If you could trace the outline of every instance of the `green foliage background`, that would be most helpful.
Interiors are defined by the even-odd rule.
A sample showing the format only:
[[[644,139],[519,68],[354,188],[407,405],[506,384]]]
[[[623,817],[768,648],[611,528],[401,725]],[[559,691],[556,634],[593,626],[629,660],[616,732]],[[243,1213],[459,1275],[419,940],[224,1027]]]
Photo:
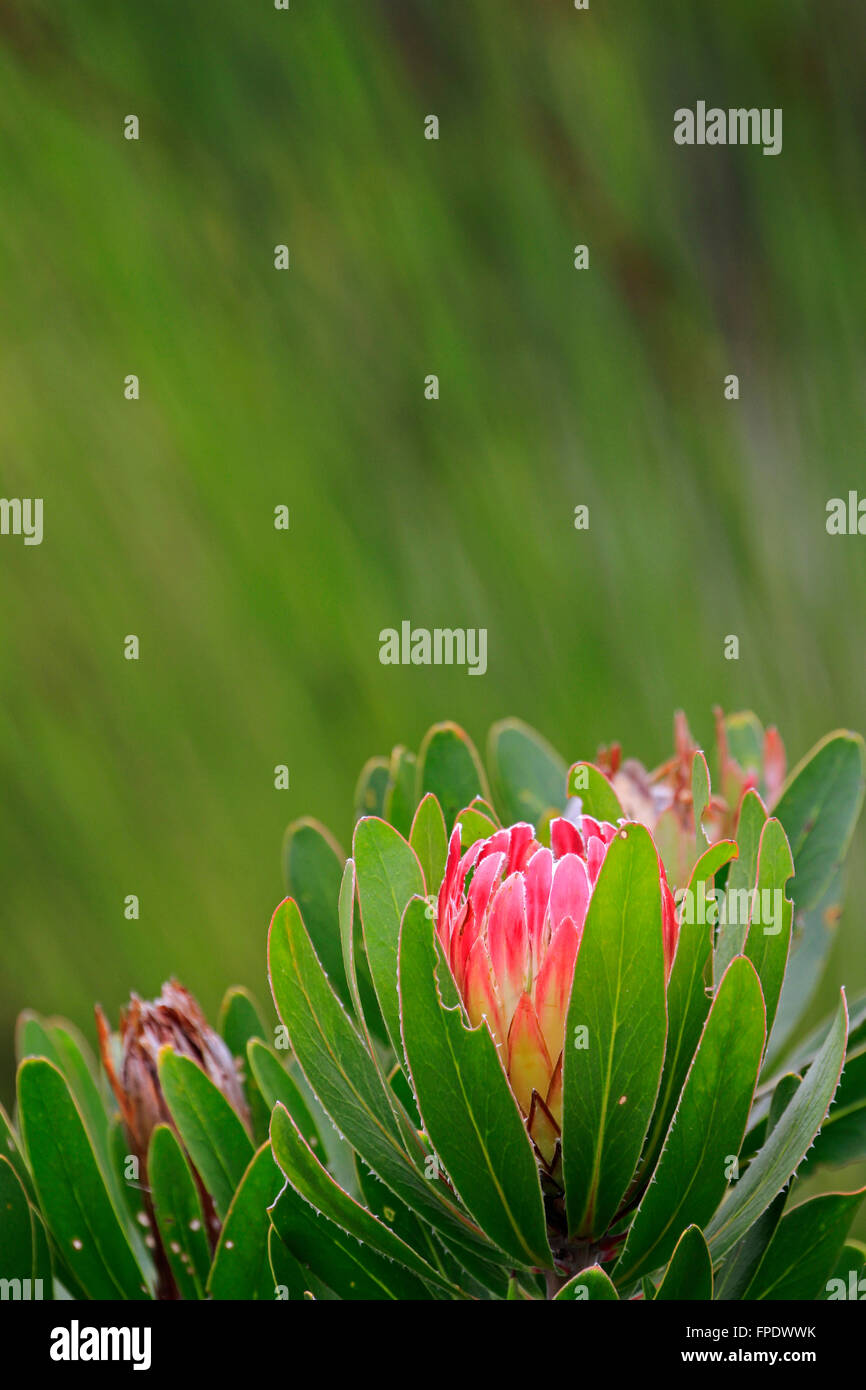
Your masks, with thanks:
[[[713,702],[777,722],[795,759],[834,725],[866,730],[863,672],[866,541],[826,536],[826,500],[863,485],[866,172],[864,161],[866,26],[854,0],[659,4],[512,0],[297,0],[282,14],[267,0],[205,4],[4,0],[0,5],[0,452],[3,495],[45,497],[44,545],[1,540],[0,743],[3,922],[0,1024],[8,1096],[13,1018],[22,1005],[66,1013],[91,1033],[92,999],[114,1012],[132,986],[147,996],[175,972],[213,1014],[226,983],[240,980],[265,999],[265,924],[281,893],[279,839],[293,816],[317,814],[348,841],[353,787],[361,762],[449,716],[481,740],[492,720],[514,713],[540,728],[570,761],[617,737],[648,763],[666,756],[675,705],[709,741]],[[773,160],[754,148],[678,149],[671,138],[673,109],[696,102],[784,108],[784,152]],[[422,626],[486,626],[489,673],[381,667],[377,633],[407,617]],[[830,1008],[836,984],[866,985],[861,827],[841,940],[814,1014]],[[741,402],[722,399],[725,373],[740,374]],[[275,243],[291,246],[291,272],[273,270]],[[140,374],[142,400],[122,399],[126,373]],[[290,534],[272,528],[276,504],[291,506]],[[139,634],[141,661],[122,660],[123,637]],[[138,144],[121,138],[127,112],[142,120]],[[590,245],[591,270],[572,269],[575,243]],[[440,375],[441,401],[422,399],[426,373]],[[725,634],[740,635],[740,662],[722,659]],[[273,790],[273,766],[290,766],[291,791]],[[428,112],[441,118],[439,143],[421,138]],[[573,508],[590,505],[590,532],[573,530]],[[140,921],[123,920],[123,897],[140,895]]]

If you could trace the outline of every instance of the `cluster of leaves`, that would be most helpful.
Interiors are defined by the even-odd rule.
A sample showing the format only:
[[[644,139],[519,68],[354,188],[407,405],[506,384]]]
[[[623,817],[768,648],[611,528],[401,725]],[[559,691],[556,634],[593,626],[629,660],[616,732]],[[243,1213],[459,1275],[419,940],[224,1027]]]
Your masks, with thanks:
[[[565,1049],[561,1185],[542,1182],[536,1155],[487,1028],[470,1028],[435,935],[431,902],[443,875],[449,830],[459,820],[465,845],[519,819],[536,824],[538,837],[576,792],[586,813],[615,822],[622,814],[609,779],[589,763],[567,766],[536,733],[512,719],[491,730],[487,772],[466,734],[452,724],[432,728],[416,756],[401,748],[366,765],[359,781],[352,855],[348,860],[325,829],[308,819],[290,826],[283,849],[288,897],[273,916],[269,941],[269,981],[281,1023],[270,1028],[247,993],[232,989],[223,1004],[219,1029],[242,1068],[253,1136],[195,1062],[164,1049],[158,1076],[174,1126],[157,1126],[148,1154],[146,1195],[130,1173],[127,1141],[104,1080],[70,1025],[24,1016],[20,1025],[17,1128],[6,1118],[0,1173],[2,1277],[43,1279],[44,1296],[146,1298],[157,1288],[154,1252],[165,1255],[182,1298],[644,1298],[822,1299],[833,1276],[863,1278],[866,1249],[846,1239],[861,1194],[796,1195],[805,1173],[866,1157],[866,999],[848,1009],[843,995],[833,1017],[791,1052],[790,1040],[819,973],[841,898],[842,865],[864,795],[862,741],[846,732],[829,736],[792,772],[770,817],[756,790],[743,796],[734,837],[708,846],[700,827],[711,784],[704,755],[694,756],[695,844],[688,888],[781,890],[785,905],[778,931],[765,933],[756,919],[723,934],[711,924],[684,926],[667,987],[660,939],[658,865],[650,833],[634,822],[612,843],[591,901],[575,971],[565,1039],[583,1027],[604,1046]],[[200,1190],[204,1187],[222,1226],[211,1249]],[[732,739],[755,722],[730,721]]]

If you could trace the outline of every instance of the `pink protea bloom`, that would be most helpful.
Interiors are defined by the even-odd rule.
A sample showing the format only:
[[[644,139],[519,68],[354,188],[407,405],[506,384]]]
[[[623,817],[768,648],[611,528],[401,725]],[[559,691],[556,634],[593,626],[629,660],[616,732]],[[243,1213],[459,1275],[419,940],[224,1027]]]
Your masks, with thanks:
[[[608,848],[618,827],[583,816],[579,828],[566,818],[551,821],[551,849],[538,844],[532,825],[519,822],[471,845],[461,856],[460,826],[452,835],[437,907],[437,932],[473,1027],[485,1019],[533,1140],[548,1170],[557,1164],[562,1115],[562,1058],[566,1017],[574,969],[589,902]],[[659,861],[662,907],[660,922],[668,974],[678,939],[674,901]]]

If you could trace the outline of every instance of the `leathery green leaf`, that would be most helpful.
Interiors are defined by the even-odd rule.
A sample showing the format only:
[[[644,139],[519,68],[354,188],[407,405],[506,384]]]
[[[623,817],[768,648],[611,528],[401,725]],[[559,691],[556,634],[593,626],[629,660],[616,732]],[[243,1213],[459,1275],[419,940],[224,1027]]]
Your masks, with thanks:
[[[283,1186],[283,1175],[273,1157],[270,1141],[260,1147],[251,1159],[234,1196],[221,1231],[208,1282],[208,1292],[214,1300],[253,1300],[274,1299],[273,1277],[268,1258],[268,1239],[270,1227],[269,1208],[276,1200]]]
[[[576,1275],[556,1293],[553,1301],[617,1301],[619,1296],[614,1285],[609,1277],[598,1264],[587,1268]]]
[[[505,824],[527,820],[534,824],[550,809],[561,810],[565,802],[567,770],[564,760],[535,730],[516,718],[508,718],[491,727],[488,739],[488,757],[493,795],[503,815]]]
[[[172,1129],[162,1123],[154,1129],[149,1146],[147,1172],[157,1225],[172,1273],[182,1299],[204,1300],[210,1262],[210,1252],[201,1197],[185,1154]]]
[[[563,1059],[563,1117],[562,1156],[569,1230],[580,1236],[594,1238],[605,1232],[624,1197],[637,1164],[657,1096],[665,1049],[666,1015],[661,893],[657,853],[647,829],[631,822],[620,830],[608,848],[589,906],[577,959],[566,1025]]]
[[[374,757],[367,761],[361,771],[355,791],[354,800],[356,820],[363,816],[372,815],[382,816],[385,812],[385,804],[390,782],[390,763],[383,757]]]
[[[249,1064],[268,1106],[269,1116],[278,1102],[284,1105],[294,1117],[308,1143],[320,1154],[325,1149],[314,1118],[298,1085],[281,1061],[263,1044],[256,1040],[251,1040],[248,1050]]]
[[[357,879],[363,937],[374,988],[394,1051],[398,1059],[402,1057],[397,979],[398,942],[402,915],[411,897],[425,893],[424,878],[416,854],[407,841],[385,821],[370,817],[359,821],[355,830],[353,854]]]
[[[192,1059],[175,1053],[167,1046],[160,1050],[158,1061],[159,1080],[169,1109],[185,1146],[214,1203],[217,1212],[223,1220],[253,1151],[252,1142],[238,1115],[219,1090]]]
[[[315,954],[297,905],[289,898],[274,912],[269,935],[269,972],[274,1001],[289,1034],[298,1063],[334,1124],[386,1185],[448,1238],[450,1244],[466,1246],[485,1257],[496,1259],[496,1251],[468,1217],[453,1204],[443,1184],[427,1180],[419,1170],[427,1154],[420,1137],[411,1133],[405,1117],[401,1123],[397,1099],[390,1093],[366,1045],[330,985]]]
[[[433,726],[424,737],[418,757],[416,795],[417,802],[428,792],[433,792],[439,801],[449,831],[457,813],[477,796],[489,797],[486,776],[474,745],[464,730],[451,721]]]
[[[835,1268],[837,1260],[864,1194],[862,1190],[851,1194],[834,1193],[819,1195],[793,1208],[783,1216],[748,1287],[742,1297],[746,1300],[814,1300],[820,1297]]]
[[[767,1012],[767,1034],[769,1038],[776,1014],[790,946],[793,910],[793,902],[786,897],[785,886],[793,873],[793,862],[787,839],[779,821],[771,817],[764,826],[759,847],[755,896],[745,944],[745,954],[753,963],[760,979]]]
[[[425,1300],[431,1296],[425,1284],[403,1266],[378,1254],[324,1215],[317,1215],[307,1201],[287,1181],[270,1210],[271,1221],[281,1240],[307,1275],[305,1287],[316,1293],[316,1283],[310,1281],[309,1275],[322,1282],[343,1300]]]
[[[436,894],[444,874],[448,844],[445,822],[440,805],[433,793],[428,793],[418,805],[409,835],[409,842],[417,857],[423,873],[428,895]]]
[[[340,1187],[314,1155],[285,1107],[276,1105],[271,1122],[271,1140],[275,1157],[285,1177],[300,1195],[308,1201],[315,1211],[322,1213],[365,1246],[388,1259],[396,1260],[421,1278],[457,1297],[463,1296],[461,1291],[371,1212],[362,1206]]]
[[[824,738],[790,774],[774,810],[787,835],[793,855],[796,874],[792,894],[798,913],[806,911],[817,903],[846,854],[864,798],[864,743],[859,735],[840,730]]]
[[[624,815],[621,805],[611,783],[600,769],[588,762],[578,762],[569,769],[567,780],[567,793],[569,798],[577,797],[581,800],[582,813],[590,816],[598,820],[616,824]]]
[[[348,983],[345,976],[338,921],[338,903],[345,856],[337,843],[324,826],[311,819],[303,819],[290,824],[284,837],[283,850],[284,879],[287,891],[298,903],[317,953],[328,976],[344,1003],[349,1001]]]
[[[676,1245],[660,1285],[655,1295],[655,1300],[668,1301],[711,1300],[713,1296],[713,1281],[712,1260],[704,1237],[698,1225],[691,1225],[684,1230]]]
[[[730,868],[725,887],[725,923],[720,922],[717,930],[714,960],[714,981],[718,984],[728,966],[735,956],[742,953],[748,928],[748,915],[743,916],[730,908],[730,902],[739,903],[743,892],[751,893],[756,884],[758,855],[761,834],[767,818],[767,813],[757,792],[751,789],[744,796],[740,805],[735,839],[739,851]]]
[[[866,1245],[856,1240],[849,1240],[843,1247],[839,1255],[831,1278],[827,1280],[824,1290],[818,1297],[825,1301],[836,1301],[840,1300],[861,1301],[866,1293]]]
[[[759,1152],[704,1231],[715,1261],[735,1245],[796,1171],[824,1120],[837,1087],[844,1057],[848,1022],[846,1002],[843,992],[839,1008],[823,1045],[794,1096]]]
[[[399,980],[404,1044],[421,1116],[437,1155],[466,1206],[482,1228],[499,1247],[523,1265],[547,1265],[551,1263],[537,1163],[521,1115],[506,1078],[492,1036],[484,1023],[469,1029],[460,1007],[445,1008],[440,995],[436,972],[447,969],[436,951],[434,925],[426,915],[423,901],[416,899],[406,908],[400,938]]]
[[[30,1208],[25,1191],[12,1165],[5,1156],[0,1156],[0,1279],[12,1281],[31,1280],[34,1276],[34,1235]]]
[[[628,1282],[665,1264],[683,1230],[690,1225],[704,1226],[715,1212],[728,1184],[730,1159],[739,1154],[760,1067],[766,1035],[764,1007],[759,980],[751,961],[738,956],[727,970],[713,1004],[654,1173],[631,1224],[626,1243],[614,1273],[618,1283]]]
[[[18,1101],[22,1134],[42,1212],[64,1261],[68,1262],[75,1278],[91,1299],[148,1299],[146,1284],[103,1177],[79,1110],[60,1071],[47,1059],[33,1058],[23,1061],[18,1072]]]
[[[713,927],[706,921],[700,922],[700,903],[716,873],[736,855],[737,847],[733,841],[721,841],[706,850],[694,866],[686,892],[679,909],[680,921],[678,945],[667,989],[668,1033],[662,1079],[649,1137],[641,1164],[640,1175],[653,1164],[668,1128],[710,1006],[705,984],[712,948]]]

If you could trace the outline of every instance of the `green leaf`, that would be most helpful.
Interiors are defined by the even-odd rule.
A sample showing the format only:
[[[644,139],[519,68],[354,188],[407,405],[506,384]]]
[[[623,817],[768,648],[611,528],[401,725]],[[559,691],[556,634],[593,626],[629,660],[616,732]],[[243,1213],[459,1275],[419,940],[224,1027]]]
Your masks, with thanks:
[[[809,1171],[821,1164],[842,1165],[860,1161],[866,1157],[866,1041],[855,1048],[849,1047],[840,1083],[826,1120],[807,1157],[804,1171]]]
[[[301,1197],[305,1198],[316,1212],[323,1214],[364,1246],[390,1260],[394,1260],[426,1281],[434,1284],[453,1296],[462,1297],[463,1293],[384,1223],[358,1203],[338,1185],[312,1152],[286,1109],[278,1105],[274,1111],[271,1123],[271,1139],[275,1156],[284,1175]]]
[[[576,1275],[558,1291],[553,1301],[611,1301],[618,1300],[619,1296],[614,1285],[600,1265],[596,1264],[585,1269]]]
[[[456,816],[455,823],[460,825],[461,831],[461,846],[464,851],[479,839],[486,839],[493,835],[498,828],[497,823],[483,810],[484,804],[481,800],[477,800],[471,805],[461,810]]]
[[[384,803],[384,817],[402,834],[408,837],[416,805],[415,792],[417,760],[413,753],[402,747],[398,747],[393,750],[389,769],[389,780]]]
[[[325,1216],[316,1214],[302,1196],[287,1182],[270,1210],[271,1220],[282,1241],[304,1270],[310,1272],[344,1300],[421,1300],[430,1296],[424,1285],[408,1270],[365,1246]]]
[[[756,884],[759,845],[767,813],[757,792],[751,789],[745,793],[740,806],[736,835],[738,854],[730,869],[725,889],[725,923],[718,926],[714,962],[714,978],[717,985],[734,956],[742,953],[748,927],[748,918],[731,908],[731,903],[740,903],[744,892],[750,893]]]
[[[420,801],[426,793],[433,792],[440,803],[447,827],[451,827],[458,812],[477,796],[490,797],[483,768],[474,746],[465,731],[454,723],[447,722],[435,725],[429,730],[422,743],[418,759],[416,793],[416,800]]]
[[[409,842],[417,857],[423,873],[428,895],[436,894],[443,878],[447,857],[448,841],[444,818],[437,799],[432,793],[428,793],[418,805],[409,836]]]
[[[745,954],[754,964],[761,982],[767,1013],[767,1032],[769,1037],[776,1014],[790,946],[793,904],[785,895],[785,885],[793,873],[793,861],[787,839],[779,821],[772,817],[764,825],[760,841],[757,870],[756,893],[745,944]]]
[[[706,759],[702,751],[698,749],[693,756],[691,780],[697,856],[701,855],[707,847],[708,838],[703,828],[703,816],[709,804],[710,798],[710,778]]]
[[[680,1301],[711,1300],[713,1296],[713,1273],[710,1253],[700,1227],[693,1224],[684,1230],[677,1243],[660,1285],[655,1295],[655,1300]]]
[[[366,762],[360,773],[354,796],[355,819],[370,815],[384,816],[385,812],[385,804],[390,782],[390,763],[383,757],[373,757]]]
[[[18,1072],[18,1104],[23,1138],[42,1213],[61,1254],[90,1298],[138,1300],[149,1297],[145,1282],[103,1177],[80,1113],[63,1075],[52,1062],[36,1058],[23,1061]]]
[[[272,918],[269,937],[269,973],[275,1004],[288,1031],[299,1064],[327,1114],[356,1151],[396,1195],[460,1246],[466,1245],[489,1258],[493,1252],[488,1242],[441,1191],[442,1185],[425,1180],[418,1168],[426,1154],[419,1136],[412,1138],[406,1121],[401,1124],[395,1096],[389,1091],[364,1043],[322,971],[296,904],[290,899],[281,904]],[[412,1142],[415,1163],[404,1146]]]
[[[0,1104],[0,1154],[9,1161],[16,1173],[30,1201],[35,1201],[35,1194],[31,1177],[23,1154],[20,1147],[17,1135],[11,1120],[4,1108]]]
[[[862,1190],[852,1194],[826,1194],[815,1197],[794,1208],[783,1217],[750,1284],[742,1297],[746,1300],[814,1300],[820,1297],[835,1268],[837,1260],[864,1194]]]
[[[269,1034],[263,1022],[255,1001],[249,992],[241,987],[236,986],[229,989],[224,997],[221,1007],[218,1027],[220,1033],[235,1058],[245,1059],[248,1041],[252,1038],[267,1039]]]
[[[424,894],[425,886],[420,864],[411,846],[392,826],[376,818],[364,818],[356,825],[353,848],[364,943],[376,994],[396,1058],[401,1059],[399,1003],[397,989],[397,960],[400,925],[403,912],[411,897]]]
[[[745,1291],[762,1259],[783,1214],[788,1195],[787,1187],[782,1189],[744,1235],[723,1259],[714,1279],[714,1299],[724,1301],[741,1300]]]
[[[215,1300],[242,1300],[273,1299],[275,1292],[268,1254],[268,1239],[270,1228],[269,1208],[276,1200],[283,1186],[283,1176],[273,1157],[269,1141],[259,1148],[250,1161],[233,1198],[221,1231],[208,1282],[208,1293]]]
[[[160,1050],[158,1061],[159,1080],[168,1106],[181,1138],[199,1175],[212,1198],[218,1215],[224,1219],[253,1151],[253,1145],[240,1119],[228,1101],[193,1060],[175,1053],[167,1046]]]
[[[493,794],[506,825],[524,820],[534,824],[551,808],[560,810],[564,807],[567,773],[566,763],[535,730],[515,717],[496,723],[490,730],[488,741],[488,760]]]
[[[302,1266],[284,1243],[272,1223],[268,1237],[268,1258],[274,1281],[274,1292],[277,1297],[285,1301],[315,1298],[333,1299],[337,1297],[314,1275]]]
[[[864,743],[859,735],[842,731],[827,735],[789,775],[774,812],[785,830],[792,850],[796,873],[792,894],[798,912],[806,911],[818,902],[845,856],[862,806],[864,794]]]
[[[860,1241],[850,1241],[843,1246],[832,1274],[819,1298],[826,1301],[836,1301],[842,1299],[861,1302],[866,1294],[866,1247]]]
[[[765,1040],[765,1010],[754,966],[742,956],[733,961],[719,987],[669,1129],[655,1173],[640,1202],[614,1275],[620,1285],[660,1267],[669,1257],[682,1231],[689,1225],[704,1226],[715,1212],[728,1183],[728,1163],[739,1153],[758,1076]]]
[[[338,905],[345,855],[325,827],[310,818],[293,822],[286,831],[283,847],[284,879],[288,894],[297,901],[318,956],[330,980],[345,1004],[349,1003],[349,991],[344,966],[338,919]]]
[[[25,1191],[10,1161],[4,1156],[0,1156],[0,1279],[14,1281],[30,1280],[35,1277],[34,1260],[34,1234],[30,1208]]]
[[[752,711],[740,711],[727,716],[724,721],[729,754],[744,772],[760,773],[763,768],[764,740],[764,731],[760,722]]]
[[[844,869],[840,868],[834,873],[826,890],[817,904],[804,912],[799,911],[795,901],[794,924],[790,954],[775,1024],[767,1055],[776,1058],[783,1053],[787,1041],[796,1028],[814,996],[823,974],[827,958],[837,935],[836,930],[844,897],[845,879]]]
[[[711,957],[713,929],[709,921],[699,922],[700,884],[712,886],[715,875],[736,855],[737,845],[728,839],[709,847],[694,865],[681,909],[678,945],[667,989],[668,1033],[662,1080],[648,1140],[640,1168],[641,1176],[654,1162],[667,1131],[709,1010],[710,1000],[704,987]]]
[[[203,1206],[188,1161],[172,1129],[167,1124],[156,1125],[151,1137],[147,1165],[147,1170],[157,1227],[181,1298],[188,1300],[204,1300],[210,1264],[210,1254]]]
[[[589,762],[577,762],[569,770],[567,781],[567,797],[578,797],[581,802],[582,813],[588,815],[597,820],[617,824],[624,816],[620,802],[609,780],[599,768]]]
[[[659,1089],[666,1038],[665,971],[662,936],[662,913],[658,858],[651,837],[644,827],[630,822],[609,845],[589,906],[577,958],[565,1032],[563,1060],[563,1169],[569,1230],[587,1238],[601,1235],[613,1219],[634,1173]]]
[[[92,1062],[85,1056],[86,1046],[69,1025],[38,1019],[35,1014],[26,1011],[19,1017],[17,1038],[19,1058],[41,1057],[53,1062],[64,1077],[81,1114],[98,1162],[114,1198],[119,1198],[120,1192],[113,1180],[114,1176],[108,1148],[109,1116],[94,1078]]]
[[[270,1110],[248,1066],[247,1046],[250,1039],[264,1039],[269,1035],[252,997],[245,989],[234,987],[225,994],[220,1013],[219,1030],[233,1056],[241,1063],[241,1074],[244,1092],[249,1108],[253,1135],[261,1143],[267,1135],[270,1116]]]
[[[434,925],[426,915],[423,901],[415,899],[405,913],[400,940],[399,980],[404,1042],[412,1080],[424,1126],[439,1158],[466,1206],[492,1241],[521,1264],[547,1265],[551,1262],[537,1165],[522,1116],[507,1081],[492,1036],[484,1024],[469,1029],[459,1007],[445,1008],[439,993],[437,972],[447,969],[436,950]]]
[[[843,993],[838,1012],[825,1042],[794,1097],[760,1151],[705,1230],[715,1261],[736,1244],[797,1169],[824,1120],[836,1089],[844,1057],[847,1032],[847,1009]]]
[[[256,1040],[251,1040],[248,1052],[250,1066],[268,1106],[269,1117],[276,1103],[283,1104],[295,1120],[308,1144],[320,1154],[326,1151],[314,1118],[298,1085],[282,1063],[268,1048]]]

